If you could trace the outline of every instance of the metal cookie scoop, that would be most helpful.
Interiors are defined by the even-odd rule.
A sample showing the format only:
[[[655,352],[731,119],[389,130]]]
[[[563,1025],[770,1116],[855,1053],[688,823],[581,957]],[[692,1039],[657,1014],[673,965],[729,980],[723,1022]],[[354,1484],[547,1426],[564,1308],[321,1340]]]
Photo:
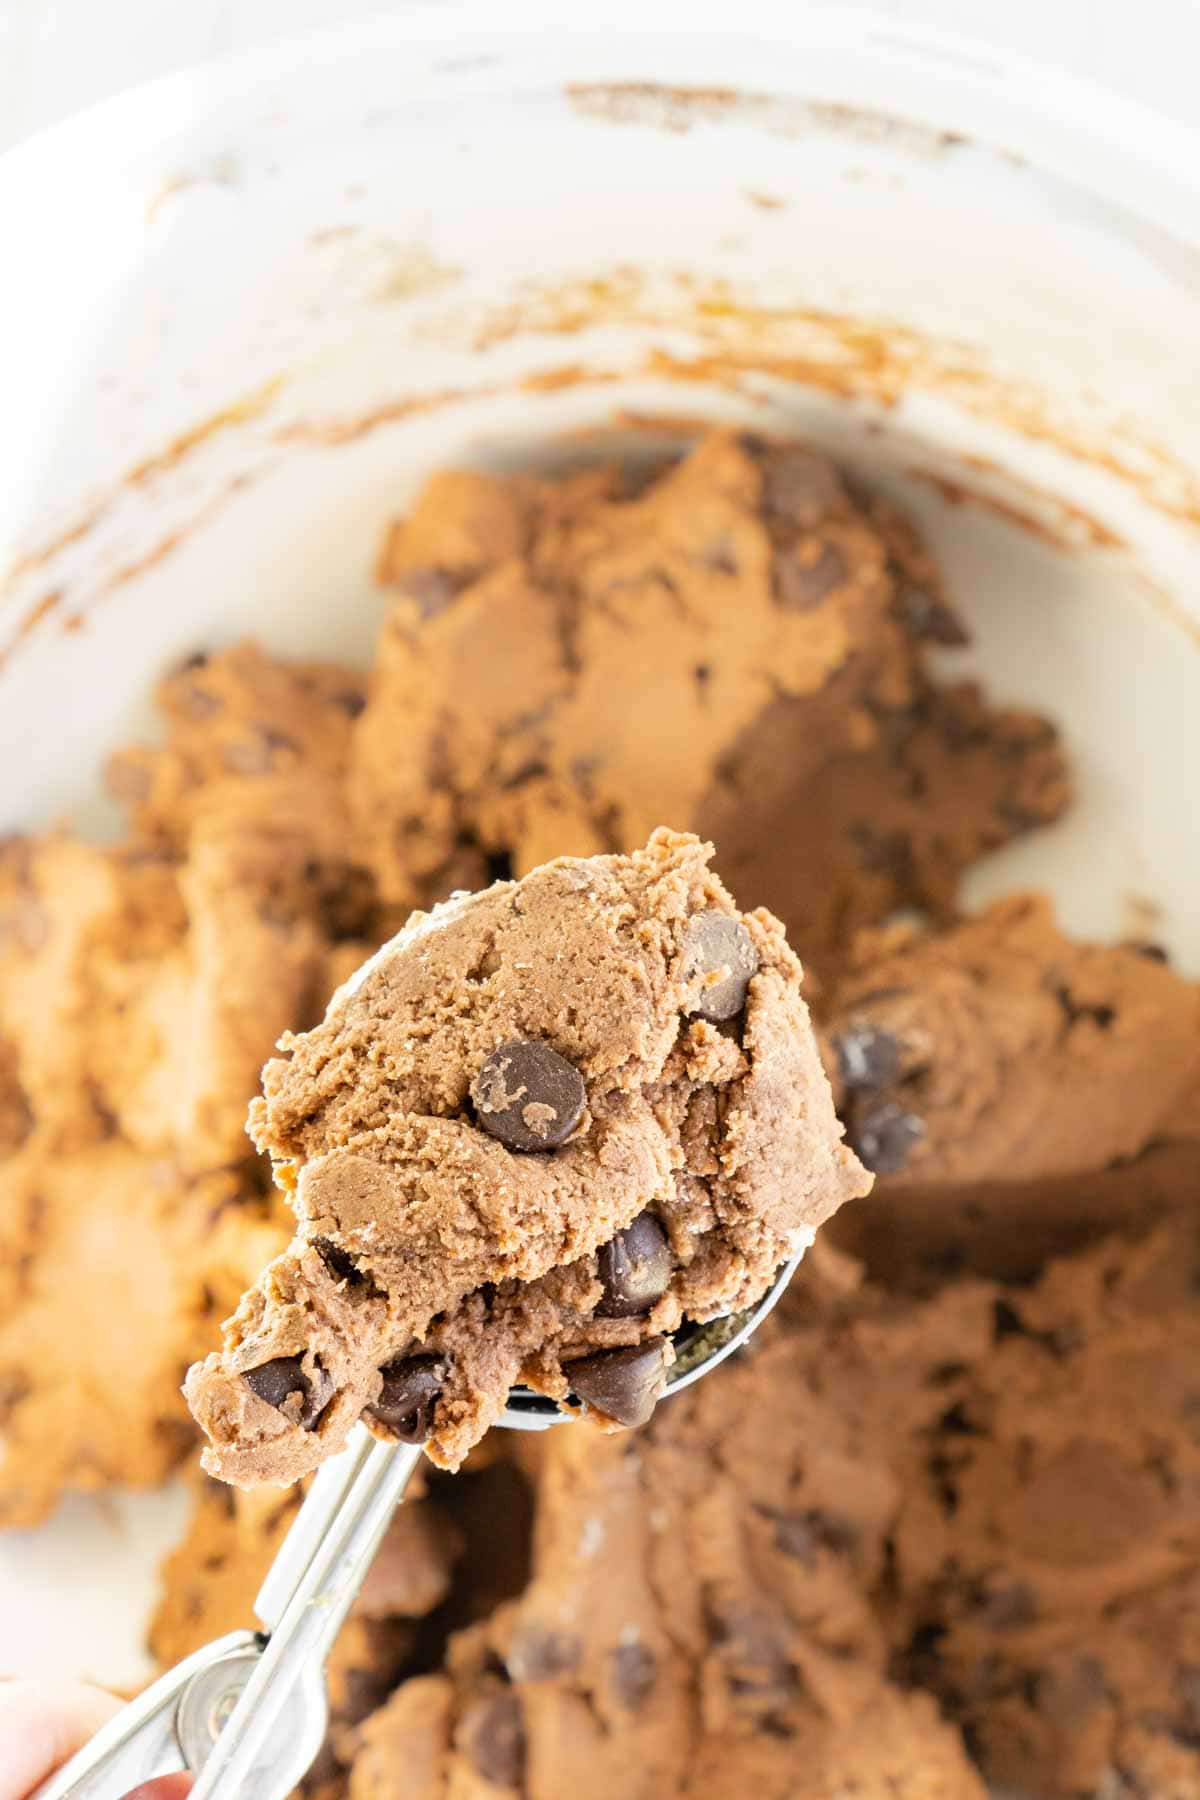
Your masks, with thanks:
[[[376,1441],[360,1423],[345,1451],[321,1467],[257,1596],[254,1609],[264,1629],[231,1633],[194,1653],[127,1706],[66,1765],[39,1788],[30,1800],[118,1800],[142,1782],[181,1770],[198,1776],[190,1800],[284,1800],[310,1767],[324,1740],[327,1722],[326,1659],[422,1454],[421,1447]],[[675,1333],[676,1355],[663,1400],[693,1384],[742,1346],[777,1303],[800,1260],[799,1254],[781,1267],[771,1288],[752,1310]],[[552,1400],[518,1387],[499,1422],[510,1429],[537,1430],[570,1418]]]

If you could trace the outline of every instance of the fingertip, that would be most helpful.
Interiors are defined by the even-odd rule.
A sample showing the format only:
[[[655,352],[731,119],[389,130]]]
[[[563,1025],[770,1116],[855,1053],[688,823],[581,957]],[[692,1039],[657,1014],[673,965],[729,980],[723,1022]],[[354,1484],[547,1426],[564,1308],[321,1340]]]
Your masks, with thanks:
[[[181,1772],[158,1777],[140,1785],[124,1796],[124,1800],[185,1800],[193,1784],[193,1775]]]
[[[98,1688],[82,1685],[63,1685],[17,1680],[0,1683],[0,1743],[4,1753],[0,1763],[0,1800],[24,1800],[31,1790],[73,1756],[120,1708],[122,1702]]]

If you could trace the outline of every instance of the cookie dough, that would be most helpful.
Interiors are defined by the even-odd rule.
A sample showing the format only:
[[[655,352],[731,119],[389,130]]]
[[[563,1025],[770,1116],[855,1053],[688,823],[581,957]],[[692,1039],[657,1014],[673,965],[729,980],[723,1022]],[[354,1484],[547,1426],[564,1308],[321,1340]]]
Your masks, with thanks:
[[[362,1731],[351,1783],[352,1800],[441,1800],[441,1795],[744,1794],[747,1768],[767,1794],[981,1793],[952,1733],[928,1704],[931,1689],[994,1784],[1049,1800],[1190,1796],[1200,1790],[1194,1675],[1200,1638],[1200,1459],[1195,1430],[1200,1232],[1193,1209],[1139,1241],[1120,1236],[1050,1267],[1033,1286],[960,1279],[924,1301],[888,1294],[827,1248],[802,1268],[782,1314],[762,1329],[753,1352],[671,1404],[632,1440],[558,1431],[542,1444],[532,1576],[523,1595],[450,1644],[443,1668],[407,1681]]]
[[[163,682],[159,696],[167,733],[160,747],[121,753],[110,775],[133,812],[128,833],[117,845],[87,844],[63,831],[0,841],[0,1343],[0,1522],[26,1524],[47,1511],[63,1488],[158,1481],[194,1442],[189,1417],[172,1391],[248,1281],[286,1239],[277,1222],[283,1212],[244,1132],[247,1104],[279,1033],[317,1018],[350,943],[356,963],[394,923],[376,909],[371,878],[345,859],[349,815],[343,791],[350,730],[362,703],[361,682],[349,670],[283,663],[247,646],[191,660]]]
[[[829,975],[855,927],[916,898],[943,916],[962,860],[1063,804],[1061,754],[1043,721],[992,711],[978,695],[932,682],[924,652],[964,636],[928,558],[902,519],[850,491],[829,462],[807,450],[714,433],[676,468],[637,488],[609,470],[549,482],[452,472],[438,476],[386,544],[380,572],[397,596],[374,674],[277,658],[250,644],[198,650],[159,684],[160,743],[119,751],[107,774],[129,822],[120,842],[103,848],[61,832],[0,842],[0,1156],[11,1158],[34,1132],[46,1156],[108,1144],[136,1179],[143,1158],[172,1167],[184,1187],[226,1169],[249,1198],[251,1239],[260,1183],[244,1132],[245,1108],[278,1035],[313,1024],[330,992],[403,923],[408,910],[563,849],[619,848],[653,820],[645,771],[721,834],[720,856],[743,898],[771,900]],[[503,591],[522,572],[558,609],[549,638],[524,614],[517,648],[505,647],[508,614],[473,590]],[[533,711],[492,729],[508,654],[538,664]],[[0,1227],[32,1271],[43,1256],[24,1219],[21,1177],[0,1204]],[[19,1484],[27,1457],[48,1505],[51,1462],[24,1433],[2,1438],[7,1483]],[[99,1420],[109,1401],[80,1377],[70,1406]],[[836,574],[839,556],[847,574],[809,608],[810,565]],[[413,770],[419,830],[389,786]],[[698,562],[692,530],[730,525],[731,545],[707,538]],[[623,714],[610,772],[603,741],[614,708]],[[170,1397],[138,1418],[146,1438]],[[786,651],[786,692],[768,665]],[[92,1457],[88,1480],[109,1478]]]
[[[1129,1159],[1157,1139],[1200,1134],[1200,987],[1137,947],[1073,943],[1058,930],[1050,903],[1038,895],[1017,895],[941,935],[905,925],[866,935],[834,997],[828,1032],[854,1141],[864,1162],[897,1181],[922,1179],[961,1183],[1003,1176],[1015,1183],[1069,1175]]]
[[[313,898],[281,879],[272,836],[214,823],[197,827],[182,862],[165,849],[136,846],[108,849],[61,838],[9,841],[0,857],[0,987],[0,1023],[23,1102],[41,1130],[71,1149],[116,1134],[146,1154],[161,1154],[196,1172],[246,1160],[245,1112],[264,1060],[283,1029],[308,1022],[320,1012],[327,945]]]
[[[453,1468],[497,1416],[519,1377],[562,1402],[572,1395],[609,1424],[637,1424],[650,1414],[673,1355],[669,1335],[684,1319],[706,1320],[752,1304],[825,1219],[870,1183],[842,1140],[800,989],[801,969],[770,914],[739,915],[697,839],[659,831],[634,855],[563,860],[418,916],[333,998],[322,1026],[283,1041],[284,1057],[268,1065],[250,1125],[292,1196],[300,1230],[228,1322],[223,1350],[189,1372],[187,1398],[210,1439],[205,1466],[237,1484],[295,1480],[340,1446],[360,1415],[379,1433],[424,1442],[434,1462]]]
[[[673,1323],[751,1293],[797,1218],[808,1228],[838,1194],[783,1192],[761,1236],[743,1206],[758,1141],[780,1122],[759,1104],[778,1016],[761,967],[795,972],[766,921],[747,920],[761,963],[740,1021],[738,940],[713,955],[707,1010],[665,1036],[672,922],[644,918],[650,875],[620,926],[643,978],[611,1012],[630,1042],[621,1063],[598,1017],[556,978],[550,1014],[514,1012],[521,932],[507,881],[554,855],[629,852],[662,816],[716,840],[716,868],[746,906],[770,905],[802,955],[840,1113],[878,1188],[830,1221],[752,1349],[629,1435],[493,1433],[481,1473],[441,1477],[398,1520],[334,1655],[332,1737],[306,1789],[317,1800],[535,1800],[565,1794],[979,1799],[979,1776],[1048,1800],[1193,1800],[1200,1790],[1196,1201],[1200,1188],[1198,992],[1150,946],[1073,945],[1040,899],[1020,895],[965,923],[955,909],[959,874],[982,853],[1061,814],[1070,789],[1054,727],[940,675],[934,655],[967,635],[908,522],[808,449],[719,431],[644,481],[596,468],[553,481],[455,470],[434,476],[387,538],[378,569],[391,604],[372,672],[278,659],[251,644],[200,650],[160,683],[161,742],[119,752],[108,771],[128,825],[104,847],[59,831],[0,840],[0,1526],[35,1523],[66,1489],[159,1481],[198,1441],[176,1386],[263,1263],[278,1258],[201,1382],[225,1473],[310,1467],[364,1404],[385,1432],[434,1431],[434,1453],[451,1462],[518,1376],[563,1400],[572,1385],[594,1408],[652,1401]],[[241,1623],[297,1497],[205,1484],[152,1630],[164,1662]],[[364,984],[319,1025],[324,1003],[420,907],[500,878],[501,887],[419,922],[410,947],[446,976],[436,1017],[401,1011],[388,1062],[370,1062],[382,990]],[[420,1242],[454,1271],[435,1318],[415,1320],[370,1214],[379,1192],[421,1194]],[[281,1165],[298,1165],[299,1235],[243,1125],[276,1038],[317,1026],[273,1067],[255,1129]],[[535,1101],[519,1096],[506,1041],[547,1031],[568,1066]],[[513,1148],[572,1116],[572,1066],[586,1094],[579,1135],[558,1148]],[[445,1211],[450,1187],[496,1170],[484,1216]],[[807,1059],[799,1071],[819,1139],[839,1158],[824,1094]],[[351,1101],[407,1096],[397,1135]],[[563,1177],[586,1163],[595,1217]],[[470,940],[478,955],[439,960],[436,946]]]
[[[532,1578],[522,1598],[451,1642],[444,1671],[407,1682],[363,1729],[349,1789],[353,1800],[440,1800],[452,1796],[597,1800],[618,1793],[635,1800],[763,1795],[792,1800],[847,1795],[983,1800],[983,1785],[927,1696],[905,1694],[886,1678],[887,1643],[865,1595],[883,1576],[887,1536],[900,1507],[900,1491],[884,1467],[863,1466],[854,1418],[797,1376],[796,1343],[781,1333],[773,1344],[677,1398],[637,1436],[599,1438],[572,1430],[553,1431],[543,1448]]]
[[[895,1280],[923,1263],[927,1272],[967,1266],[1009,1278],[1034,1272],[1041,1261],[1119,1224],[1170,1208],[1200,1182],[1200,984],[1185,980],[1146,946],[1077,944],[1061,934],[1047,899],[1018,894],[942,934],[905,924],[861,934],[830,1002],[823,1047],[852,1145],[881,1179],[876,1195],[844,1223],[843,1240]]]
[[[824,973],[857,928],[907,904],[948,916],[961,870],[979,854],[1060,813],[1068,796],[1063,761],[1052,726],[1032,715],[992,710],[974,687],[939,688],[925,666],[928,646],[967,641],[914,534],[890,509],[856,500],[831,462],[807,449],[719,431],[632,494],[615,471],[587,471],[553,483],[456,471],[434,476],[387,540],[379,573],[395,594],[352,750],[352,797],[361,851],[388,898],[419,905],[465,852],[510,860],[519,875],[550,855],[633,849],[664,816],[715,840],[718,869],[747,905],[767,904],[782,918],[801,957]]]
[[[995,1781],[1038,1796],[1184,1796],[1200,1792],[1196,1672],[1200,1662],[1200,1381],[1200,1223],[1194,1206],[1138,1244],[1121,1237],[1050,1268],[1032,1288],[1011,1288],[997,1295],[989,1351],[976,1360],[927,1439],[923,1473],[913,1471],[896,1540],[896,1576],[904,1599],[905,1641],[899,1648],[910,1674],[939,1693]]]
[[[0,1526],[30,1526],[48,1513],[62,1490],[156,1484],[195,1444],[195,1431],[176,1389],[191,1359],[211,1341],[221,1317],[255,1269],[284,1239],[261,1199],[245,1191],[230,1171],[187,1179],[167,1161],[149,1158],[113,1138],[69,1153],[36,1131],[0,1170]]]

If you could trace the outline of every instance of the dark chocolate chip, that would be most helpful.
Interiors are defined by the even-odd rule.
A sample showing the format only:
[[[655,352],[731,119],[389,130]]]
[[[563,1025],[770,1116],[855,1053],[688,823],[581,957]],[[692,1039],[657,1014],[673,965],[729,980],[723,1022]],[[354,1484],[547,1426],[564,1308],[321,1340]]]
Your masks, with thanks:
[[[303,1403],[295,1420],[305,1430],[315,1424],[332,1394],[333,1384],[327,1373],[319,1367],[315,1384],[304,1371],[299,1355],[278,1358],[245,1372],[243,1378],[252,1391],[261,1399],[277,1409],[282,1409],[290,1396],[297,1393],[303,1396]]]
[[[525,1734],[520,1701],[514,1693],[501,1691],[491,1696],[474,1701],[464,1710],[455,1735],[457,1743],[483,1781],[498,1787],[514,1788],[522,1784],[525,1761]]]
[[[762,505],[766,513],[803,529],[810,529],[846,502],[846,491],[837,469],[827,458],[800,446],[767,447],[763,456]]]
[[[207,666],[210,660],[210,654],[202,650],[197,650],[184,658],[178,666],[178,673],[190,672]]]
[[[529,1681],[544,1680],[571,1673],[578,1667],[582,1652],[581,1641],[574,1634],[545,1629],[536,1625],[526,1625],[515,1632],[506,1659],[508,1673],[514,1681]]]
[[[649,1648],[637,1642],[618,1645],[610,1654],[611,1687],[617,1703],[632,1712],[640,1707],[653,1689],[657,1674],[657,1659]]]
[[[685,941],[685,980],[722,970],[727,971],[721,980],[702,988],[693,1009],[698,1016],[713,1022],[721,1022],[737,1016],[743,1010],[750,980],[758,969],[758,957],[747,929],[740,921],[714,909],[698,915],[689,923]]]
[[[1021,1316],[1007,1300],[1001,1299],[993,1303],[993,1342],[998,1343],[1009,1337],[1019,1335],[1032,1335]]]
[[[489,853],[486,858],[487,880],[489,884],[500,882],[508,882],[514,880],[514,863],[511,853],[505,851]]]
[[[398,585],[401,592],[416,603],[422,619],[428,620],[445,610],[472,578],[468,574],[437,565],[422,565],[406,569],[399,579]]]
[[[604,1287],[604,1295],[596,1310],[600,1316],[614,1318],[637,1316],[649,1311],[666,1290],[671,1276],[672,1260],[665,1230],[651,1212],[644,1211],[597,1252],[598,1276]]]
[[[868,871],[886,876],[904,888],[912,887],[912,844],[904,832],[880,831],[865,823],[857,823],[849,827],[847,835],[857,850],[863,866]]]
[[[351,1287],[361,1286],[366,1279],[349,1252],[328,1238],[319,1237],[312,1240],[313,1246],[331,1274],[337,1280],[347,1282]]]
[[[798,1679],[789,1657],[786,1644],[776,1622],[763,1612],[748,1609],[713,1622],[714,1638],[726,1667],[729,1686],[732,1693],[747,1695],[781,1695],[795,1688]]]
[[[564,1366],[564,1373],[575,1395],[606,1417],[621,1425],[634,1426],[645,1423],[652,1414],[664,1382],[666,1341],[663,1337],[654,1337],[639,1345],[597,1353]]]
[[[774,596],[783,607],[793,610],[805,610],[816,606],[846,580],[847,564],[841,552],[832,545],[802,545],[777,552],[773,562]]]
[[[515,791],[532,782],[544,778],[549,772],[547,763],[542,758],[531,758],[501,779],[501,785],[505,791]]]
[[[927,1621],[917,1625],[906,1644],[899,1649],[896,1660],[904,1685],[927,1687],[937,1691],[942,1684],[942,1644],[948,1633],[948,1627],[940,1623]]]
[[[524,1152],[548,1150],[564,1143],[578,1126],[586,1105],[586,1086],[578,1070],[543,1040],[519,1039],[503,1044],[489,1056],[471,1083],[470,1094],[481,1127],[512,1150]]]
[[[921,1120],[891,1101],[881,1101],[855,1110],[849,1133],[850,1142],[866,1169],[878,1174],[891,1174],[903,1168],[913,1147],[924,1135],[924,1126]]]
[[[832,1034],[831,1041],[837,1054],[841,1076],[846,1086],[853,1090],[872,1090],[890,1085],[900,1072],[900,1044],[894,1034],[865,1020],[853,1022],[842,1031]]]
[[[1133,941],[1127,947],[1145,959],[1162,964],[1169,964],[1170,958],[1168,950],[1161,944],[1151,941]]]
[[[962,647],[970,642],[969,634],[953,610],[941,599],[927,589],[915,584],[903,584],[899,591],[898,601],[902,621],[910,635],[920,640],[936,643],[944,647]]]
[[[812,1509],[802,1514],[782,1514],[775,1521],[775,1544],[783,1553],[807,1564],[814,1562],[818,1550],[825,1549],[842,1554],[853,1552],[859,1541],[859,1530],[852,1522],[819,1509]]]
[[[1094,1004],[1076,1000],[1067,986],[1056,986],[1053,991],[1069,1024],[1073,1025],[1082,1020],[1089,1020],[1101,1029],[1109,1029],[1117,1015],[1112,1007],[1102,1003]]]
[[[966,1404],[963,1400],[957,1400],[936,1419],[935,1429],[952,1436],[982,1436],[982,1429],[971,1417]]]
[[[290,1394],[297,1391],[307,1394],[311,1385],[307,1376],[303,1371],[300,1357],[281,1357],[245,1372],[244,1379],[253,1392],[268,1404],[277,1408],[283,1405]]]
[[[784,1515],[776,1521],[774,1537],[775,1546],[786,1555],[811,1566],[815,1563],[817,1552],[820,1546],[818,1535],[806,1517],[799,1515]]]
[[[359,718],[366,707],[366,697],[363,692],[356,690],[345,690],[335,696],[335,703],[351,720]]]
[[[435,1406],[440,1395],[445,1375],[445,1363],[440,1357],[428,1355],[415,1355],[399,1359],[381,1369],[382,1385],[379,1396],[368,1410],[369,1417],[401,1442],[420,1444],[428,1435]]]

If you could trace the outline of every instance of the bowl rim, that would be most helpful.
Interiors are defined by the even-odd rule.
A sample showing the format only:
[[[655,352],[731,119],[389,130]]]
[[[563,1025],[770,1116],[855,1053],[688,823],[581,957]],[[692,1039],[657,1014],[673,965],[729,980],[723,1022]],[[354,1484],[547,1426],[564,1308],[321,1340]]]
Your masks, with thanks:
[[[963,33],[895,18],[872,9],[837,4],[786,15],[773,0],[741,0],[736,31],[711,0],[689,7],[683,24],[676,0],[608,0],[604,26],[570,26],[553,0],[510,0],[499,25],[491,0],[418,0],[400,13],[378,14],[204,60],[124,89],[30,135],[0,154],[0,205],[58,181],[69,194],[81,171],[117,167],[131,147],[178,141],[184,132],[267,84],[364,56],[418,60],[420,53],[452,47],[456,55],[414,72],[424,88],[454,86],[465,73],[471,91],[510,91],[521,64],[547,73],[556,56],[612,82],[624,62],[627,75],[683,90],[686,58],[719,44],[758,54],[762,76],[784,91],[796,82],[782,57],[796,56],[798,71],[811,74],[802,57],[818,52],[858,61],[864,86],[896,95],[895,117],[962,128],[969,141],[1080,178],[1103,195],[1140,191],[1134,210],[1169,226],[1185,241],[1200,242],[1200,130],[1084,75]],[[489,55],[502,81],[480,81],[478,66]]]

